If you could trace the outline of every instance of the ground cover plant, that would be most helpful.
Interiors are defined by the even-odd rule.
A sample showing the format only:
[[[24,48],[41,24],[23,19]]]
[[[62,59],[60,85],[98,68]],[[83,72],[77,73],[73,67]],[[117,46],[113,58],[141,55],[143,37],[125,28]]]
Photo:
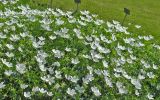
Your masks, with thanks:
[[[66,99],[80,99],[84,100],[89,99],[119,100],[124,99],[128,100],[132,99],[135,100],[160,99],[160,84],[159,80],[160,70],[160,46],[156,44],[152,35],[141,35],[127,31],[127,27],[123,27],[118,21],[106,22],[97,18],[98,15],[92,14],[88,11],[81,11],[73,16],[71,11],[64,12],[59,9],[53,9],[49,8],[44,10],[32,9],[30,7],[20,0],[15,1],[1,0],[0,5],[2,9],[0,12],[0,99],[7,99],[20,100],[31,99],[35,100],[42,99],[54,100],[57,99],[61,100]],[[140,26],[136,26],[137,30],[141,27]]]

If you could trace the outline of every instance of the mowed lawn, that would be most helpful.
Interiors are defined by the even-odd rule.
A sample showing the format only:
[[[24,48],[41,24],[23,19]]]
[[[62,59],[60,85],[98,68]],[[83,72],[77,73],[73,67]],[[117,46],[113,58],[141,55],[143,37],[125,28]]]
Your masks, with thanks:
[[[122,21],[124,17],[123,8],[126,7],[130,9],[131,11],[131,15],[127,17],[126,21],[124,25],[127,26],[129,27],[130,31],[135,33],[142,34],[152,34],[160,43],[160,0],[80,0],[82,1],[80,7],[81,10],[88,10],[93,13],[98,14],[100,18],[106,21],[117,20],[121,22],[123,22]],[[74,0],[53,0],[52,6],[54,7],[52,8],[60,8],[64,10],[74,10],[76,7],[75,3],[74,5]],[[142,26],[142,27],[139,32],[135,29],[132,28],[134,28],[133,25],[137,25],[137,24]],[[35,0],[37,2],[46,4],[44,3],[46,3],[51,0]],[[130,26],[128,26],[128,23],[132,23],[132,25]],[[50,5],[50,2],[49,3]]]

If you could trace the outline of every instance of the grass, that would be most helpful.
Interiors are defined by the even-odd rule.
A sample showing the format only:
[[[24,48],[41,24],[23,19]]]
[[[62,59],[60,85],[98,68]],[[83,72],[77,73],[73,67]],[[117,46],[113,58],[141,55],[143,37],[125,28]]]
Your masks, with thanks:
[[[131,15],[126,19],[125,26],[129,25],[128,24],[128,23],[132,23],[134,25],[139,24],[137,25],[142,25],[142,30],[144,30],[137,33],[144,34],[152,34],[160,43],[160,11],[159,13],[160,5],[160,1],[158,0],[153,0],[155,1],[149,0],[82,0],[82,2],[80,6],[80,9],[85,10],[89,10],[90,12],[98,14],[100,18],[101,18],[106,21],[117,20],[121,22],[122,21],[124,16],[123,9],[125,7],[129,8],[131,11]],[[52,7],[56,8],[57,7],[66,10],[74,10],[75,7],[76,9],[76,6],[73,1],[75,0],[53,0],[53,2]],[[44,4],[48,2],[50,0],[34,0],[36,1]],[[137,32],[137,30],[133,29],[134,28],[130,26],[130,30],[133,32]]]

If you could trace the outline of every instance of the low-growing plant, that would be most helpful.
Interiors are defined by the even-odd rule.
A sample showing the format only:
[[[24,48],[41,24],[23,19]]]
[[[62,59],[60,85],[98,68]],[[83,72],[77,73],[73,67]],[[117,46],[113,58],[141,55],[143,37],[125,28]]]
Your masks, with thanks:
[[[92,14],[88,11],[80,11],[80,15],[73,16],[71,11],[64,12],[59,9],[53,9],[49,8],[45,10],[32,9],[27,5],[22,5],[21,1],[8,1],[2,0],[0,3],[5,8],[0,15],[0,89],[0,99],[7,99],[20,100],[31,99],[35,100],[44,99],[53,100],[57,99],[61,100],[66,99],[83,99],[122,100],[124,99],[129,100],[160,99],[159,93],[160,89],[159,77],[160,73],[160,46],[155,43],[153,35],[145,36],[129,32],[128,33],[127,27],[122,26],[119,22],[113,20],[112,22],[105,22],[97,18],[98,15]],[[137,32],[140,27],[137,25]]]

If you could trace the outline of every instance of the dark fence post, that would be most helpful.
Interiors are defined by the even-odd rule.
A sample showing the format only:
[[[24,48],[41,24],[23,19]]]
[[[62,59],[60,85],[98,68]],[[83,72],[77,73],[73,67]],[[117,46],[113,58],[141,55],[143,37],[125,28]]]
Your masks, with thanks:
[[[124,12],[125,14],[124,18],[122,22],[122,27],[124,24],[125,20],[128,14],[129,16],[130,14],[130,10],[126,8],[124,8]]]
[[[51,0],[50,5],[51,9],[52,7],[53,0]]]

